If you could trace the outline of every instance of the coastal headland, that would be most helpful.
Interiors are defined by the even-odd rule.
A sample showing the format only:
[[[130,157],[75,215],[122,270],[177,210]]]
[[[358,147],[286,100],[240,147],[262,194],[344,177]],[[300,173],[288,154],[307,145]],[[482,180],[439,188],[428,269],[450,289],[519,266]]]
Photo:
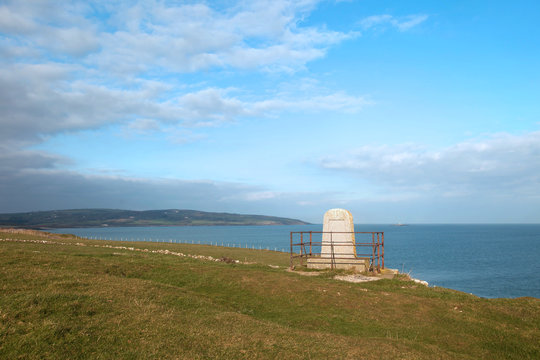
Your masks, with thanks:
[[[271,216],[227,213],[207,212],[195,210],[183,210],[175,209],[142,211],[110,209],[74,209],[70,210],[38,211],[34,212],[0,214],[0,226],[36,229],[71,228],[96,227],[121,227],[144,226],[209,226],[220,225],[298,225],[309,224],[301,220]]]
[[[335,276],[347,276],[345,271],[315,271],[319,276],[301,276],[294,271],[286,271],[289,258],[287,253],[201,245],[87,240],[71,236],[24,230],[8,231],[0,231],[0,265],[2,293],[0,300],[0,358],[134,358],[190,359],[201,358],[234,359],[341,359],[346,358],[387,359],[537,359],[540,354],[540,298],[487,299],[449,289],[427,287],[412,281],[403,275],[377,281],[353,283],[336,280]]]

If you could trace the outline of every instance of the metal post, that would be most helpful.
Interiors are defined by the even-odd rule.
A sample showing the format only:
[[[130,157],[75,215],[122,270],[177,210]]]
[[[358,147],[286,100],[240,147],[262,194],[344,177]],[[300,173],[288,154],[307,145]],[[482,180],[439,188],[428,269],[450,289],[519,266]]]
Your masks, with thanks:
[[[312,256],[312,231],[310,231],[310,256]]]
[[[290,268],[292,271],[293,265],[293,232],[290,232]]]
[[[380,274],[380,233],[377,233],[377,270]]]
[[[382,234],[382,269],[386,268],[385,267],[384,260],[384,231]]]
[[[303,248],[304,247],[303,240],[303,232],[300,232],[300,265],[303,266]]]
[[[372,270],[375,271],[375,235],[376,234],[372,233]]]

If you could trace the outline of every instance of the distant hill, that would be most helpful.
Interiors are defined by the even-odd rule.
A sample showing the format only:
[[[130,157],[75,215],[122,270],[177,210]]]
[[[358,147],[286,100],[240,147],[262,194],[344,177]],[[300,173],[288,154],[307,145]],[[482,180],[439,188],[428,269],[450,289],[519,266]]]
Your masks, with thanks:
[[[94,227],[165,226],[190,226],[213,225],[294,225],[309,224],[300,220],[270,216],[207,212],[191,210],[176,210],[178,209],[140,211],[105,209],[77,209],[75,210],[63,210],[0,214],[0,226],[9,226],[27,228],[59,228]]]

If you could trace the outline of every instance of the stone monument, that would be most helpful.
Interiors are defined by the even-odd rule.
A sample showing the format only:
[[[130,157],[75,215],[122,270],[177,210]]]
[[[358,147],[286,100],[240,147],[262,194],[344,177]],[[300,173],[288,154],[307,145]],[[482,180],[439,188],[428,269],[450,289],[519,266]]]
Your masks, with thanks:
[[[325,212],[323,223],[323,230],[321,254],[321,258],[356,258],[356,254],[354,230],[354,226],[352,214],[348,211],[343,209],[332,209]]]
[[[369,269],[369,258],[358,258],[356,252],[353,217],[349,211],[342,209],[332,209],[325,212],[323,223],[323,230],[320,257],[313,257],[308,259],[308,268],[323,269],[330,268],[355,270],[361,272]]]

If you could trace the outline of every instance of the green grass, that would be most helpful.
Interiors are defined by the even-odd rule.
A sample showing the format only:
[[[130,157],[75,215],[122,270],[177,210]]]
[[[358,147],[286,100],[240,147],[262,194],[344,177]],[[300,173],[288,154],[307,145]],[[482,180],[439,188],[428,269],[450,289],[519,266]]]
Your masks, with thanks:
[[[182,244],[128,243],[82,240],[64,236],[47,240],[66,243],[66,245],[12,242],[0,242],[0,358],[56,359],[111,358],[142,359],[202,359],[206,358],[239,359],[281,358],[286,359],[361,358],[400,359],[540,359],[540,300],[533,298],[505,299],[485,299],[443,288],[429,288],[401,279],[354,284],[334,280],[328,275],[309,277],[285,271],[289,255],[277,252]],[[217,262],[163,254],[90,246],[106,244],[152,250],[166,249],[187,254],[238,259],[249,264]],[[38,234],[0,234],[0,238],[39,239]],[[75,246],[81,241],[87,246]]]

